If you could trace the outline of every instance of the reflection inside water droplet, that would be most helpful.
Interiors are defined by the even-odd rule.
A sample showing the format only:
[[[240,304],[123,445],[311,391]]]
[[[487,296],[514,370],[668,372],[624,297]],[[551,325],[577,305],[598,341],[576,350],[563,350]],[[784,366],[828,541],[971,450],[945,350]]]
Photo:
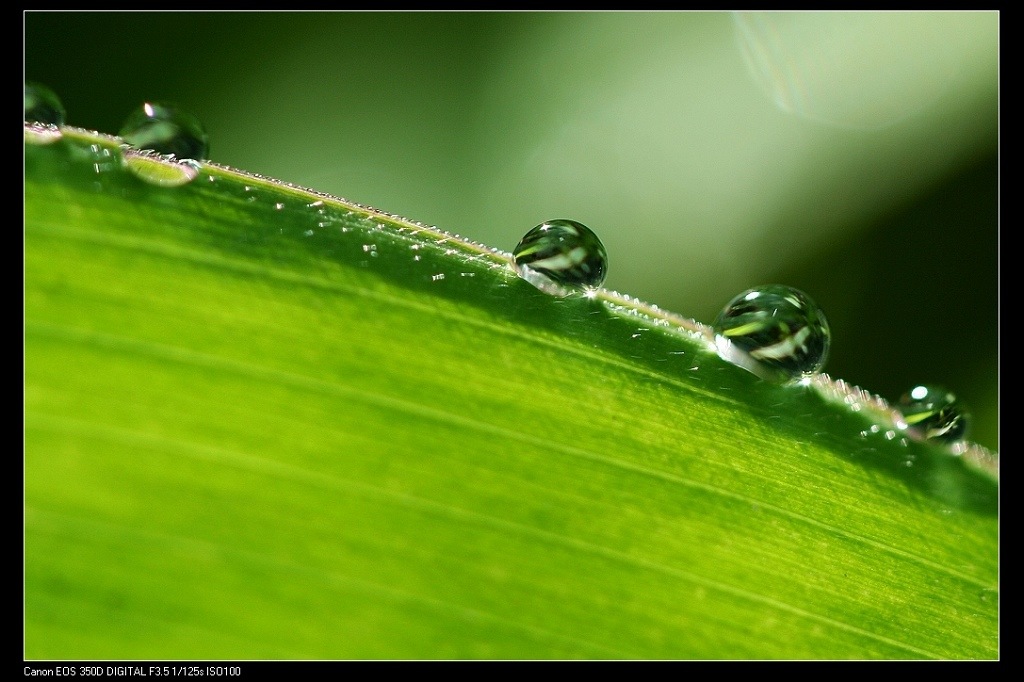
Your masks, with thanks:
[[[970,416],[951,391],[936,385],[921,384],[912,388],[899,399],[898,405],[908,429],[913,431],[927,439],[945,443],[951,443],[965,439],[969,429]]]
[[[607,272],[607,254],[603,243],[589,227],[572,220],[560,219],[545,222],[528,231],[513,251],[514,262],[520,275],[527,281],[546,293],[558,296],[565,296],[597,288],[603,283]]]
[[[800,381],[820,371],[826,362],[830,346],[831,332],[823,311],[802,291],[783,285],[766,285],[744,291],[729,302],[717,317],[713,325],[718,351],[723,358],[765,378],[787,382]]]
[[[123,164],[131,173],[149,184],[162,187],[177,187],[187,184],[192,181],[198,176],[200,167],[199,163],[190,159],[177,160],[169,156],[163,156],[147,151],[133,149],[129,147],[125,147],[122,152]]]

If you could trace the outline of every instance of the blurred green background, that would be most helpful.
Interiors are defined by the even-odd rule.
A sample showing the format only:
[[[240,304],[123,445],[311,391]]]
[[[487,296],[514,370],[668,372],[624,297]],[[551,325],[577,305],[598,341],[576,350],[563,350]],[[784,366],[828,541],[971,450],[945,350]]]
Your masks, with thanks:
[[[25,78],[49,85],[62,98],[72,125],[116,134],[128,112],[146,100],[174,101],[203,120],[210,135],[211,160],[334,194],[511,251],[524,232],[547,218],[574,218],[600,234],[611,256],[607,286],[708,323],[732,296],[753,285],[778,281],[803,289],[821,305],[833,326],[833,348],[825,371],[893,400],[918,381],[944,384],[961,396],[974,414],[973,441],[998,449],[999,202],[998,12],[828,12],[814,13],[644,12],[113,13],[25,12]]]

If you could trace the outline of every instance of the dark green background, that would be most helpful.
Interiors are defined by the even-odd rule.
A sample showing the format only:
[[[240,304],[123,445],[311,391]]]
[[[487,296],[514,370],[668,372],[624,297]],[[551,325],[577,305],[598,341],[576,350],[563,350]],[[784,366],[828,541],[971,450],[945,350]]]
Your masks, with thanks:
[[[623,218],[603,226],[599,208],[587,216],[585,194],[565,199],[566,214],[547,215],[562,204],[525,193],[490,203],[481,178],[498,177],[531,141],[557,129],[559,117],[574,112],[590,84],[631,81],[640,45],[681,42],[695,60],[729,46],[703,44],[727,29],[728,13],[659,13],[596,15],[589,13],[98,13],[30,12],[25,14],[25,78],[49,85],[63,98],[69,124],[116,134],[126,114],[146,99],[174,101],[207,122],[212,160],[342,196],[510,250],[521,235],[539,221],[557,217],[582,219],[604,237],[612,260],[607,286],[706,322],[740,289],[769,281],[791,284],[809,292],[830,317],[834,340],[827,372],[892,400],[916,382],[940,382],[958,393],[975,413],[974,441],[998,448],[999,298],[998,91],[987,102],[959,114],[977,124],[972,151],[932,175],[918,173],[908,160],[907,176],[929,177],[911,193],[883,203],[810,248],[795,239],[792,259],[766,261],[760,250],[751,250],[749,277],[716,270],[713,261],[698,275],[702,286],[673,286],[674,267],[691,271],[706,258],[687,234],[641,240],[651,222],[641,206],[635,222]],[[957,129],[921,115],[921,147],[950,145]],[[546,39],[578,61],[547,68],[531,47]],[[594,158],[607,160],[607,183],[613,188],[629,171],[611,149]],[[494,111],[503,101],[521,110],[517,125],[506,125]],[[870,133],[855,133],[841,144],[872,149]],[[807,201],[822,202],[812,176],[807,178]],[[514,85],[526,82],[546,90],[544,99]],[[875,173],[869,160],[861,166],[865,182]],[[793,224],[794,234],[805,234],[815,226]],[[715,97],[715,92],[694,92],[693,97]],[[914,135],[913,120],[900,129]]]

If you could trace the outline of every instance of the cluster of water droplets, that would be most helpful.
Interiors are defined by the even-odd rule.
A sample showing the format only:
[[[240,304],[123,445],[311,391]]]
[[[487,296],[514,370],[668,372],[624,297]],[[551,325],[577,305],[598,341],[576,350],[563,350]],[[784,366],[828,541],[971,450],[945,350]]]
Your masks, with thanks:
[[[910,437],[951,446],[958,454],[964,451],[971,418],[954,394],[943,387],[924,384],[913,387],[902,396],[894,409],[878,397],[822,374],[831,344],[831,330],[823,311],[807,294],[789,286],[773,284],[748,289],[727,302],[710,327],[661,310],[654,306],[614,292],[600,292],[608,270],[608,254],[599,237],[587,226],[574,220],[558,219],[543,222],[528,231],[511,253],[515,273],[538,289],[555,297],[603,297],[611,308],[643,317],[650,324],[674,325],[710,346],[720,357],[768,381],[786,385],[813,385],[857,411],[865,408],[887,418],[896,428],[884,430],[886,439]],[[92,144],[96,173],[119,164],[147,183],[162,187],[177,187],[194,181],[209,152],[208,136],[200,121],[193,115],[167,102],[146,102],[127,117],[118,134],[123,141],[119,162],[110,149]],[[25,139],[29,144],[45,145],[61,140],[66,112],[58,96],[42,84],[25,82]],[[434,247],[443,249],[450,238],[479,252],[471,257],[492,267],[501,267],[491,256],[506,257],[502,252],[366,206],[366,234],[385,227],[373,219],[374,214],[396,221],[398,232],[409,238],[414,263],[420,263],[422,242],[413,236],[434,235]],[[317,213],[317,223],[302,234],[311,238],[320,230],[337,227],[338,220],[321,199],[303,204]],[[381,255],[377,241],[360,241],[364,267]],[[259,197],[254,187],[245,185],[246,201],[255,203]],[[446,272],[428,273],[430,282],[444,282]],[[276,201],[273,210],[285,210],[284,202]],[[354,228],[341,223],[340,231],[345,234]],[[873,433],[883,431],[877,423],[868,428]],[[634,339],[650,328],[639,327]],[[459,272],[462,277],[474,277],[474,272]],[[352,210],[346,217],[351,225]]]
[[[208,136],[199,120],[192,114],[166,102],[145,102],[126,117],[119,134],[124,143],[121,149],[119,163],[130,172],[149,184],[164,187],[177,187],[193,181],[199,174],[200,164],[208,155]],[[52,90],[38,83],[26,82],[24,106],[26,129],[25,140],[32,144],[51,144],[62,139],[66,113],[61,101]],[[97,147],[94,151],[98,157],[106,157],[96,162],[105,165],[112,152]]]
[[[804,292],[786,285],[770,284],[752,288],[742,292],[726,303],[708,330],[686,325],[697,338],[709,336],[719,357],[766,380],[785,385],[810,385],[816,377],[825,377],[824,383],[832,382],[822,373],[831,345],[831,330],[823,310]],[[522,278],[542,291],[555,296],[595,296],[607,273],[607,253],[601,241],[591,229],[573,220],[559,219],[546,221],[528,231],[513,251],[514,266]],[[843,390],[844,385],[838,389],[844,403],[858,411],[866,405],[879,416],[888,412],[895,429],[886,429],[884,435],[889,441],[899,437],[906,445],[906,436],[941,444],[960,445],[968,434],[970,416],[953,393],[941,387],[929,385],[916,385],[900,398],[895,412],[885,402],[859,390]],[[872,433],[884,430],[875,423]]]

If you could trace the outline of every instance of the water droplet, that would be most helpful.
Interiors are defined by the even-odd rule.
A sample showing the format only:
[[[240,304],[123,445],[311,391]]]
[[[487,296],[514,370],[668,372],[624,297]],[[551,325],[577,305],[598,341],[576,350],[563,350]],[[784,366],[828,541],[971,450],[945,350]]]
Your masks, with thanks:
[[[38,123],[53,126],[62,126],[65,122],[65,110],[59,98],[51,89],[41,84],[33,82],[26,82],[24,86],[24,121]]]
[[[531,229],[522,239],[513,251],[514,260],[519,273],[525,280],[546,293],[558,296],[564,296],[598,287],[603,283],[607,270],[607,255],[604,245],[592,230],[577,221],[560,219],[547,221]]]
[[[914,387],[899,399],[898,406],[909,429],[917,432],[927,439],[945,443],[950,443],[961,440],[966,437],[969,427],[970,417],[953,393],[940,386],[923,384]]]
[[[51,144],[61,139],[63,135],[60,127],[64,121],[64,109],[54,93],[44,86],[33,83],[25,83],[25,119],[24,139],[26,143],[37,145],[46,145]]]
[[[831,332],[823,312],[805,293],[785,285],[766,285],[747,290],[732,299],[717,317],[713,326],[720,356],[763,377],[790,382],[804,379],[820,371],[826,362],[830,345]]]
[[[85,165],[91,166],[93,173],[103,179],[113,176],[112,172],[120,169],[121,163],[120,155],[115,150],[99,144],[91,144],[85,147],[73,146],[72,151],[73,155]],[[95,188],[100,189],[101,185]]]
[[[123,164],[130,172],[147,183],[162,187],[176,187],[189,183],[198,176],[200,167],[198,162],[188,159],[180,161],[170,156],[162,156],[149,151],[133,149],[129,147],[124,147],[122,155]]]
[[[163,155],[173,154],[177,159],[205,160],[208,151],[208,137],[202,125],[196,117],[172,104],[153,102],[147,102],[129,116],[121,128],[120,135],[127,143],[140,149],[150,150]]]

